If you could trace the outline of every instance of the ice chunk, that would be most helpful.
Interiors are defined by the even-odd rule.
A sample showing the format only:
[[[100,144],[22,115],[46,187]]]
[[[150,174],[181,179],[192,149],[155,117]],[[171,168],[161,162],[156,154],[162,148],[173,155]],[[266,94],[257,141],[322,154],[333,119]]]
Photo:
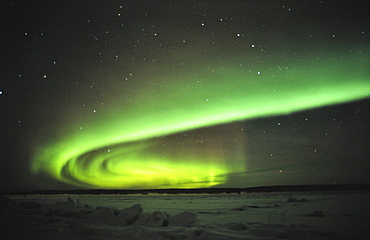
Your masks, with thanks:
[[[120,211],[120,212],[117,216],[118,219],[123,222],[129,225],[133,223],[139,218],[139,214],[143,212],[143,210],[141,204],[136,204],[128,208]]]
[[[148,224],[150,221],[151,215],[149,214],[140,214],[138,218],[135,222],[132,223],[133,226],[138,225],[144,226],[148,226],[150,224]]]
[[[166,214],[160,211],[154,211],[149,222],[149,226],[157,227],[162,226],[167,226],[168,224],[168,218]]]
[[[168,217],[169,215],[163,212],[159,211],[155,211],[151,214],[140,214],[139,217],[132,225],[138,225],[150,227],[158,227],[167,226],[168,224]]]
[[[56,203],[49,205],[45,205],[41,206],[41,209],[42,215],[47,216],[53,215],[56,216],[65,217],[69,217],[73,215],[79,215],[79,211],[75,205],[73,203],[69,202],[56,202]]]
[[[194,213],[187,211],[181,213],[171,217],[168,220],[168,226],[182,226],[187,227],[192,225],[197,219],[197,215]]]
[[[289,197],[287,200],[287,202],[304,202],[307,200],[305,198],[299,199],[297,199],[293,197]]]
[[[243,231],[247,229],[248,229],[246,224],[237,222],[233,223],[232,223],[225,225],[225,227],[231,230],[239,231]]]
[[[97,212],[98,211],[103,210],[108,210],[112,211],[115,216],[117,216],[120,212],[120,210],[119,210],[115,207],[100,206],[96,207]]]

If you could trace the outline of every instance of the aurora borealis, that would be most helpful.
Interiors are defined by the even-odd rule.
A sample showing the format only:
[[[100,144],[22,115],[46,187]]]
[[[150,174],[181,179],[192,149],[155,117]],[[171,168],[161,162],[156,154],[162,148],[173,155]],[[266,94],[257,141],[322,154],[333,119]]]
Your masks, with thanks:
[[[357,158],[362,167],[370,152],[359,152],[357,147],[366,145],[363,137],[368,129],[363,129],[369,112],[364,107],[370,93],[369,50],[367,25],[361,21],[361,12],[351,5],[346,11],[338,4],[333,6],[322,1],[309,1],[301,5],[295,2],[258,4],[251,1],[185,1],[180,3],[161,1],[158,5],[145,1],[133,1],[102,3],[95,1],[91,5],[59,3],[55,1],[34,9],[27,15],[31,23],[24,26],[9,17],[6,23],[17,25],[14,35],[22,38],[23,49],[17,51],[22,61],[4,74],[14,81],[2,87],[0,98],[16,99],[16,105],[5,110],[9,115],[6,122],[21,129],[7,135],[26,139],[27,159],[30,178],[43,178],[81,188],[142,189],[155,188],[192,188],[226,186],[237,187],[266,184],[262,179],[259,183],[259,172],[282,175],[286,169],[291,172],[282,183],[295,183],[294,176],[307,176],[313,165],[322,166],[318,174],[324,175],[311,179],[335,179],[335,174],[328,174],[333,159],[339,159],[339,149],[348,144],[348,154]],[[253,124],[280,117],[285,119],[289,128],[279,138],[292,136],[283,147],[279,147],[277,157],[263,145],[257,145],[253,134],[258,128],[247,128]],[[308,118],[324,110],[332,121],[331,112],[336,108],[353,108],[358,116],[343,113],[342,125],[328,126],[328,119],[306,130]],[[334,139],[327,140],[327,130],[320,135],[320,126],[324,125],[342,140],[340,144]],[[257,157],[252,151],[265,148],[271,159],[266,160],[262,151]],[[24,7],[15,3],[8,7],[13,10]],[[315,155],[320,149],[320,141],[324,147],[319,158]],[[354,119],[362,119],[359,125],[353,126]],[[296,140],[306,134],[311,136],[301,141]],[[302,159],[293,159],[300,150]],[[247,178],[247,174],[256,174],[253,180]],[[312,137],[308,132],[317,133],[321,137]],[[352,126],[358,130],[350,131],[345,126]],[[360,137],[353,146],[353,136]],[[269,135],[272,139],[278,130]],[[305,129],[300,135],[297,129]],[[238,183],[232,182],[239,177]]]
[[[338,64],[325,62],[316,62],[311,68],[314,72],[306,71],[303,75],[299,70],[282,74],[275,70],[262,70],[266,76],[260,76],[246,72],[234,72],[223,67],[212,65],[221,72],[212,71],[191,71],[200,77],[182,76],[187,80],[180,83],[184,86],[179,88],[178,83],[171,79],[166,88],[157,90],[156,95],[135,100],[134,104],[125,106],[124,101],[115,96],[115,101],[124,103],[118,104],[102,113],[102,119],[94,118],[94,123],[89,125],[88,129],[81,129],[80,133],[72,132],[72,137],[60,140],[55,146],[43,146],[41,155],[36,155],[33,166],[36,171],[42,169],[50,172],[62,180],[81,184],[85,183],[95,187],[125,188],[179,187],[208,187],[226,181],[221,179],[216,182],[217,176],[245,169],[242,159],[231,159],[233,163],[225,164],[225,159],[216,155],[210,159],[198,157],[197,154],[190,154],[192,148],[185,150],[185,156],[176,156],[175,161],[165,155],[166,149],[161,149],[162,153],[148,153],[151,146],[151,138],[158,137],[208,126],[253,118],[284,114],[302,110],[364,98],[369,94],[370,86],[364,66],[355,65],[354,69]],[[170,87],[171,81],[177,83]],[[43,154],[47,148],[47,156]],[[319,67],[325,65],[325,70]],[[176,149],[182,149],[180,144]],[[87,122],[91,119],[82,119]]]

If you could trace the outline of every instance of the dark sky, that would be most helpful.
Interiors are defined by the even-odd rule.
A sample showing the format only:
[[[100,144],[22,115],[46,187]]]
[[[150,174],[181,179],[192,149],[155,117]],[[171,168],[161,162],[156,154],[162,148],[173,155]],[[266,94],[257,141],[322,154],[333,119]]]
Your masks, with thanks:
[[[366,9],[361,1],[169,1],[5,1],[1,7],[2,37],[1,47],[0,118],[2,142],[0,149],[0,190],[23,190],[79,188],[129,188],[206,187],[212,186],[241,187],[287,184],[317,184],[370,183],[369,152],[370,36]]]

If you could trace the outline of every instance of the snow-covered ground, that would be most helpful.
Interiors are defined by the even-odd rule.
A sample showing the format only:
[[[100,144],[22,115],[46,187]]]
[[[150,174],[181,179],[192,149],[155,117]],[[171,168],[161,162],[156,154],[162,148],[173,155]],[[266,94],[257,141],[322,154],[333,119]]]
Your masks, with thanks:
[[[9,196],[0,198],[0,220],[1,226],[0,239],[133,239],[265,239],[295,239],[299,240],[314,239],[369,239],[370,229],[370,191],[330,191],[328,192],[284,192],[262,193],[222,194],[193,194],[105,195],[45,195]]]

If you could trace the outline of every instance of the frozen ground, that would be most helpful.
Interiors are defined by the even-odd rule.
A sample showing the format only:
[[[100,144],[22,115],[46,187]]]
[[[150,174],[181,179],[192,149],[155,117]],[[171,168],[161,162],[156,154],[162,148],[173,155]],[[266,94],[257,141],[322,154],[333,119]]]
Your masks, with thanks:
[[[369,239],[370,229],[370,191],[330,191],[328,192],[285,192],[263,193],[221,194],[195,194],[103,195],[43,195],[9,196],[0,198],[0,219],[1,227],[0,239],[133,239],[264,239],[295,239],[299,240],[314,239]]]

